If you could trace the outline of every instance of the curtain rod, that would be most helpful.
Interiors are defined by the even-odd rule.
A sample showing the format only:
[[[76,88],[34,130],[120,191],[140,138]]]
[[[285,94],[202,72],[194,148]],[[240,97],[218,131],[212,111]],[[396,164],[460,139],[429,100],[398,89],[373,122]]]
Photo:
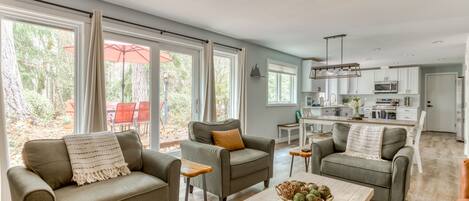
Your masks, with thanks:
[[[103,15],[103,18],[111,20],[136,26],[142,27],[148,29],[154,30],[160,32],[161,35],[165,34],[165,33],[185,38],[202,42],[206,43],[210,42],[208,40],[195,37],[170,31],[153,27],[132,22]],[[33,0],[40,3],[41,3],[50,5],[61,8],[75,11],[81,13],[89,15],[89,17],[92,17],[93,13],[88,11],[83,10],[62,5],[42,0]],[[243,49],[236,47],[216,42],[214,42],[215,45],[222,46],[227,48],[234,49],[240,51]]]

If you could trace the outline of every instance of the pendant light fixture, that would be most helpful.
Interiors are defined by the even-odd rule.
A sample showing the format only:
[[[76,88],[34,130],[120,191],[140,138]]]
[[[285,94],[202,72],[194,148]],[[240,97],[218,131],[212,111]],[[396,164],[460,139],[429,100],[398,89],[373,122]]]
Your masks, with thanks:
[[[360,64],[356,63],[349,63],[343,64],[343,38],[346,37],[346,34],[339,34],[341,35],[336,35],[324,37],[326,41],[326,65],[322,66],[311,67],[310,78],[313,79],[324,79],[343,78],[360,77],[361,75],[360,68]],[[340,38],[341,42],[341,63],[337,64],[329,65],[328,56],[328,45],[329,39],[337,39]]]

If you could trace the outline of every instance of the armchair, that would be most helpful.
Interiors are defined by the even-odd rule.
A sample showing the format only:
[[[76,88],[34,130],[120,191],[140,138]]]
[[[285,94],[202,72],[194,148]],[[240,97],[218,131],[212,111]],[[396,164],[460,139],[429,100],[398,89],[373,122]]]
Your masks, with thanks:
[[[213,172],[206,175],[207,183],[207,191],[208,191],[218,196],[220,200],[226,200],[226,197],[243,189],[263,181],[266,188],[269,184],[269,181],[273,174],[274,140],[259,137],[249,136],[242,136],[243,142],[246,148],[242,150],[229,151],[221,147],[215,146],[212,140],[211,131],[217,131],[228,130],[237,128],[240,129],[240,121],[231,119],[223,122],[212,123],[192,122],[189,125],[189,140],[183,141],[181,145],[182,158],[196,162],[212,166]],[[191,185],[202,187],[202,179],[197,177],[191,180]]]
[[[410,174],[414,149],[409,146],[405,146],[406,140],[406,130],[399,128],[386,128],[383,135],[382,156],[382,160],[372,160],[344,155],[339,153],[344,152],[346,147],[348,133],[350,125],[337,123],[333,125],[333,138],[312,143],[311,147],[313,154],[311,161],[311,167],[313,174],[317,174],[349,181],[373,188],[374,192],[373,200],[392,201],[404,201],[410,185]]]

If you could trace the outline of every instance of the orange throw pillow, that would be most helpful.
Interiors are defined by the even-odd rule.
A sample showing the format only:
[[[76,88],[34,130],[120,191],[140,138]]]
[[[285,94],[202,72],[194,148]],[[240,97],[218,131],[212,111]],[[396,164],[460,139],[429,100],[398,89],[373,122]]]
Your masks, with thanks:
[[[238,150],[240,149],[244,149],[245,147],[239,131],[238,129],[231,129],[233,130],[221,131],[212,131],[212,136],[214,140],[215,145],[222,147],[230,151]]]

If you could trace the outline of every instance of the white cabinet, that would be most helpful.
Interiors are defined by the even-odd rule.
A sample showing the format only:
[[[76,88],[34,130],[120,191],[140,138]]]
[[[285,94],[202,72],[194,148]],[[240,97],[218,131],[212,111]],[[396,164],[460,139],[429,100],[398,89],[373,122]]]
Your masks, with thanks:
[[[358,92],[358,79],[355,77],[351,77],[353,78],[349,78],[348,87],[348,94],[357,94]]]
[[[341,95],[347,95],[349,92],[348,86],[349,78],[339,78],[338,81],[338,93]]]
[[[372,70],[364,70],[366,71],[361,71],[361,77],[357,78],[357,94],[367,95],[368,94],[373,94],[374,86],[374,71]]]
[[[398,93],[401,94],[419,94],[419,85],[420,71],[419,67],[412,67],[408,68],[399,68]]]
[[[396,119],[398,120],[417,121],[418,119],[418,108],[406,107],[398,107],[396,113]]]
[[[408,68],[408,77],[409,79],[407,87],[408,89],[408,94],[419,94],[420,92],[419,88],[420,82],[420,71],[419,67],[414,67],[412,68]]]
[[[320,64],[311,60],[303,60],[302,67],[302,92],[324,92],[326,88],[326,80],[324,79],[314,80],[310,78],[311,66]]]
[[[385,69],[375,70],[374,75],[374,81],[397,81],[398,79],[398,73],[399,75],[398,69],[392,68],[390,69]]]

